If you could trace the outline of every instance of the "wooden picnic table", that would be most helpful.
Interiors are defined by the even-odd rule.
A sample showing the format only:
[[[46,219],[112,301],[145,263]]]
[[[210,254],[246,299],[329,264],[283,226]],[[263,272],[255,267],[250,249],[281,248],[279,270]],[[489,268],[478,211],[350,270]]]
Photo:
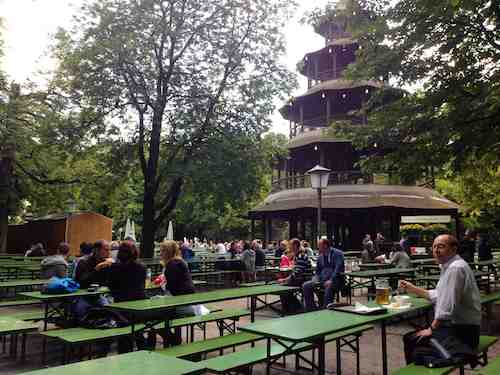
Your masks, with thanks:
[[[439,281],[440,275],[426,275],[428,276],[423,276],[417,277],[417,281],[426,283],[426,289],[430,289],[435,287]],[[487,293],[490,293],[490,283],[489,278],[490,273],[476,270],[473,270],[474,275],[479,285],[482,280],[487,280],[487,283],[485,284]],[[488,278],[487,279],[483,279],[484,276],[488,276]]]
[[[272,294],[279,294],[296,291],[299,287],[292,287],[273,284],[246,288],[237,288],[225,289],[175,296],[167,296],[158,298],[114,303],[107,306],[108,308],[126,313],[132,317],[132,332],[134,332],[134,325],[139,322],[144,322],[147,328],[151,328],[158,324],[163,322],[168,326],[170,318],[168,312],[177,307],[244,298],[250,298],[251,321],[255,321],[255,314],[258,296]],[[259,299],[263,304],[265,302]]]
[[[349,302],[351,299],[352,290],[367,287],[373,292],[376,288],[376,278],[386,278],[393,279],[400,276],[404,275],[408,275],[413,279],[416,269],[412,268],[407,269],[403,268],[390,268],[388,269],[383,269],[368,271],[355,271],[344,274],[348,277],[349,295]],[[362,282],[355,280],[358,279],[368,279],[368,281],[362,281]]]
[[[360,271],[370,270],[387,269],[395,267],[392,264],[388,263],[363,263],[359,264]]]
[[[9,317],[0,317],[0,336],[12,335],[10,342],[10,354],[15,358],[17,354],[17,337],[20,333],[22,335],[21,352],[21,359],[24,359],[26,351],[26,334],[30,332],[34,332],[38,331],[38,325]]]
[[[33,371],[25,373],[28,375],[64,375],[71,374],[86,375],[107,374],[134,375],[138,374],[157,375],[177,375],[200,374],[204,372],[205,368],[198,363],[167,356],[149,351],[136,351],[129,353],[87,361]]]
[[[39,291],[31,292],[24,292],[19,294],[23,296],[41,301],[44,306],[44,331],[46,331],[48,322],[50,318],[63,318],[64,321],[68,321],[71,315],[70,306],[72,301],[80,297],[88,297],[97,296],[109,293],[109,289],[106,287],[100,287],[98,291],[92,292],[83,289],[72,293],[48,294],[44,294]]]
[[[436,260],[433,258],[426,258],[424,259],[413,259],[410,261],[412,265],[416,266],[431,265],[436,264]]]
[[[48,279],[33,279],[29,280],[13,280],[0,282],[0,295],[4,296],[9,294],[9,290],[13,290],[15,295],[20,290],[26,291],[26,289],[32,290],[36,287],[39,287],[47,283],[48,283]]]
[[[332,334],[362,326],[368,324],[379,323],[381,327],[381,340],[383,371],[384,375],[388,374],[387,360],[386,324],[388,320],[398,317],[409,317],[411,312],[425,311],[431,308],[431,303],[425,299],[417,298],[411,298],[412,307],[406,309],[396,310],[390,310],[386,313],[378,315],[362,315],[344,312],[324,310],[262,321],[239,327],[240,330],[267,337],[267,364],[266,373],[269,374],[272,362],[271,355],[271,347],[273,340],[287,349],[284,354],[291,353],[297,345],[307,342],[318,348],[318,360],[317,369],[319,374],[325,374],[325,337]]]

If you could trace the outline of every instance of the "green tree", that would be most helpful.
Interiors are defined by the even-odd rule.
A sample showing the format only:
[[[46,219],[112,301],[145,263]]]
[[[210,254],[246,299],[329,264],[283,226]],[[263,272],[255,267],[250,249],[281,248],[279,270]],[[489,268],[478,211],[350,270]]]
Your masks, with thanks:
[[[216,1],[173,0],[169,1],[151,0],[106,0],[97,2],[86,2],[71,32],[60,31],[55,53],[60,60],[59,85],[69,92],[81,108],[92,107],[100,114],[121,114],[124,123],[130,124],[130,135],[134,141],[143,177],[143,200],[142,245],[145,257],[152,254],[155,233],[174,210],[186,181],[193,169],[193,164],[208,162],[207,157],[212,157],[209,151],[222,135],[241,130],[257,136],[268,128],[275,95],[287,95],[293,78],[278,61],[285,49],[280,29],[292,8],[289,2],[281,0],[230,0]]]
[[[358,7],[366,11],[376,10],[369,28],[352,22],[350,27],[361,47],[357,53],[357,61],[349,67],[345,77],[352,79],[383,79],[394,85],[411,88],[405,95],[387,100],[388,90],[381,90],[360,110],[368,114],[368,126],[355,128],[344,123],[334,124],[335,131],[352,139],[357,148],[365,151],[366,157],[359,162],[366,169],[386,172],[399,176],[403,182],[430,181],[438,180],[438,188],[447,194],[451,191],[444,189],[443,179],[449,180],[453,191],[462,191],[455,199],[462,204],[466,214],[493,217],[492,212],[498,212],[498,167],[500,159],[500,129],[498,125],[500,118],[500,8],[497,1],[486,2],[479,0],[453,0],[434,2],[423,0],[403,0],[388,4],[384,0],[349,1],[348,11]],[[353,17],[363,13],[358,11]]]

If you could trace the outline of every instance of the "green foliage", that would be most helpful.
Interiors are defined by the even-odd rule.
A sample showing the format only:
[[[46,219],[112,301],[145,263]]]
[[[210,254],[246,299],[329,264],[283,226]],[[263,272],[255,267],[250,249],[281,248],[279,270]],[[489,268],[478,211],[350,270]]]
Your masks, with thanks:
[[[114,119],[135,149],[143,177],[142,242],[146,255],[151,252],[155,234],[172,214],[186,186],[193,180],[211,181],[203,176],[209,174],[220,176],[221,161],[232,141],[245,135],[251,143],[270,127],[269,115],[274,111],[273,97],[288,95],[295,79],[278,60],[285,50],[280,29],[294,5],[282,0],[255,0],[243,2],[237,0],[211,1],[184,0],[172,2],[159,1],[106,0],[85,3],[71,31],[60,30],[54,52],[60,63],[56,85],[73,99],[74,105],[84,112],[91,108],[97,115]],[[241,170],[235,169],[232,181],[233,189],[222,189],[230,200],[236,197],[239,184],[253,186]],[[224,208],[226,201],[216,196],[213,204]],[[209,182],[207,188],[219,188]],[[249,193],[243,189],[242,198]]]
[[[336,124],[336,132],[354,140],[355,146],[367,155],[360,163],[365,170],[385,172],[398,176],[402,182],[429,181],[439,178],[449,181],[439,183],[437,188],[461,203],[465,213],[471,217],[494,216],[487,212],[498,212],[498,167],[500,163],[500,48],[500,9],[496,1],[486,2],[479,0],[464,1],[430,2],[426,0],[401,0],[382,10],[378,16],[382,20],[373,23],[373,29],[362,26],[355,33],[361,46],[357,53],[357,61],[349,67],[345,77],[352,79],[387,79],[393,84],[420,88],[392,100],[382,100],[387,90],[382,90],[366,104],[362,111],[368,114],[368,127],[353,127],[346,124]]]

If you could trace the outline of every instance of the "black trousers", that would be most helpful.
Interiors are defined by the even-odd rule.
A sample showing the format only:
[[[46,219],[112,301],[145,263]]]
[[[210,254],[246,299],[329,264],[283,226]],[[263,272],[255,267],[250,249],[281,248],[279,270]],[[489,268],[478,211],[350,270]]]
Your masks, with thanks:
[[[452,326],[440,327],[434,330],[431,337],[420,339],[415,335],[417,331],[413,331],[408,333],[403,336],[405,357],[407,364],[413,363],[415,360],[415,353],[417,350],[421,351],[427,349],[432,350],[429,344],[429,338],[435,338],[439,343],[449,336],[454,336],[461,342],[465,344],[472,349],[474,349],[479,345],[480,327],[476,325],[450,325]]]

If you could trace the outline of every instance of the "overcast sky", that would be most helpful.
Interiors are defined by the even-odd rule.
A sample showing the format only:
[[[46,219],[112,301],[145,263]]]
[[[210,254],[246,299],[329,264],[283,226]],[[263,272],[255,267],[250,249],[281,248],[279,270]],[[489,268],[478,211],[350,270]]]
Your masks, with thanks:
[[[68,27],[72,16],[82,0],[0,0],[0,17],[4,19],[4,25],[3,36],[5,44],[5,56],[2,67],[7,73],[11,79],[21,82],[33,76],[36,71],[52,66],[46,54],[51,35],[59,26]],[[296,63],[308,52],[321,48],[324,44],[323,38],[313,32],[312,27],[299,25],[298,21],[304,12],[317,6],[322,6],[329,2],[328,0],[297,0],[300,5],[296,14],[284,31],[287,37],[287,55],[284,59],[290,70],[296,71]],[[272,131],[288,134],[288,125],[277,112],[273,117],[273,126]],[[306,85],[305,77],[298,75],[301,88],[297,94],[305,89]]]

